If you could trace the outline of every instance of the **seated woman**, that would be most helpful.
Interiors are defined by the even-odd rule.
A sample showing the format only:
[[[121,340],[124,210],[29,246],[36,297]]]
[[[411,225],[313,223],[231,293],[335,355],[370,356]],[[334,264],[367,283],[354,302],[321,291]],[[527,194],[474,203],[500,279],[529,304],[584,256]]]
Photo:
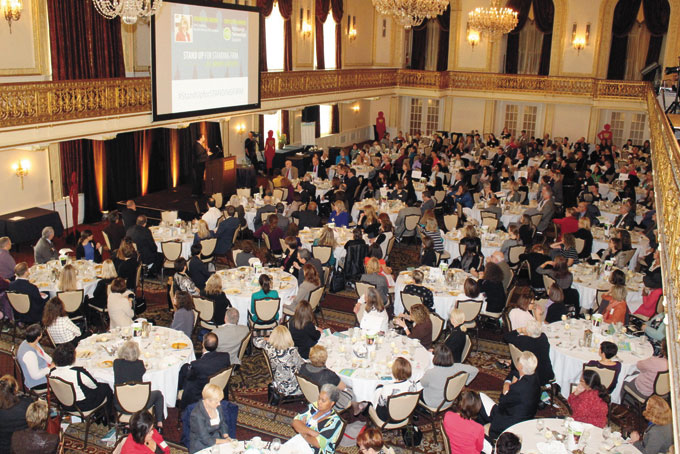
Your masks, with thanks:
[[[584,246],[582,251],[578,254],[579,260],[585,260],[590,258],[592,252],[593,238],[591,231],[591,220],[586,216],[582,216],[584,217],[579,218],[578,225],[578,230],[573,234],[575,238],[582,239],[584,242]]]
[[[661,350],[661,344],[665,341],[666,333],[666,323],[665,325],[666,316],[665,312],[660,312],[649,321],[642,326],[642,330],[645,334],[645,338],[651,343],[654,348],[654,353],[658,355]]]
[[[567,259],[562,256],[557,256],[554,260],[545,262],[536,269],[536,272],[541,275],[547,275],[553,279],[562,290],[570,288],[573,282],[573,275],[568,268]],[[549,265],[552,268],[548,268]]]
[[[81,330],[67,315],[64,304],[58,296],[49,300],[44,306],[42,322],[55,345],[73,342],[76,346],[82,335]]]
[[[378,416],[384,421],[388,420],[389,414],[387,404],[387,400],[390,396],[406,392],[416,392],[422,389],[421,384],[412,380],[412,367],[410,362],[406,359],[402,357],[398,357],[393,361],[392,372],[394,382],[378,385],[376,392],[378,399],[378,403],[375,409]]]
[[[630,435],[630,440],[637,449],[643,454],[660,454],[668,452],[673,443],[672,412],[671,408],[667,402],[662,398],[658,396],[651,396],[647,402],[642,416],[650,422],[643,435],[634,430]]]
[[[623,388],[625,392],[633,393],[641,396],[648,397],[654,394],[654,386],[657,375],[661,372],[667,371],[669,367],[667,355],[666,339],[661,342],[658,353],[656,352],[651,357],[638,361],[636,365],[640,373],[632,380],[624,383]]]
[[[46,428],[49,411],[47,403],[41,399],[30,404],[25,413],[25,421],[28,428],[14,432],[11,437],[11,452],[14,454],[56,454],[59,446],[59,435],[47,433]],[[22,407],[17,405],[17,410]]]
[[[68,291],[74,291],[78,290],[77,275],[77,271],[74,265],[70,264],[66,264],[63,268],[60,275],[57,286],[59,291],[63,292]]]
[[[52,362],[52,358],[44,351],[40,344],[43,334],[42,327],[37,323],[28,326],[25,331],[25,340],[21,342],[16,354],[16,360],[20,367],[22,372],[24,384],[28,389],[35,390],[42,390],[47,388],[46,377],[54,366]]]
[[[331,248],[331,252],[330,257],[328,262],[321,264],[325,266],[335,267],[336,260],[334,252],[337,245],[335,238],[334,231],[327,226],[323,226],[319,238],[315,239],[312,246],[327,246]]]
[[[334,453],[343,427],[343,423],[341,419],[334,410],[334,408],[340,396],[340,392],[337,387],[331,384],[326,384],[321,387],[317,402],[310,404],[307,411],[296,416],[293,421],[292,426],[295,431],[309,444],[314,454],[329,453]]]
[[[281,268],[286,272],[292,274],[296,277],[298,277],[298,271],[300,266],[300,262],[298,258],[298,239],[294,236],[287,236],[284,240],[288,249],[281,263]],[[291,225],[295,225],[293,222]]]
[[[501,268],[495,263],[488,263],[481,279],[478,280],[478,284],[486,299],[486,306],[485,313],[495,314],[500,313],[504,310],[506,302],[505,288],[503,284],[503,273]]]
[[[542,308],[534,303],[534,301],[528,294],[521,294],[508,313],[510,324],[512,330],[521,331],[526,327],[529,322],[536,320],[542,321]]]
[[[200,218],[197,223],[197,231],[194,235],[193,245],[200,244],[201,241],[214,237],[214,233],[210,230],[206,221]]]
[[[362,213],[361,213],[357,222],[357,226],[361,228],[364,234],[372,234],[377,235],[380,227],[380,224],[374,206],[369,204],[364,207]]]
[[[437,218],[432,217],[428,218],[422,231],[422,235],[428,237],[432,240],[434,250],[437,252],[442,253],[444,252],[444,245],[436,219]]]
[[[213,302],[213,314],[212,321],[217,327],[223,324],[225,319],[225,315],[228,308],[231,307],[231,303],[223,291],[222,286],[222,280],[220,276],[216,274],[212,274],[206,283],[205,287],[201,293],[201,297]]]
[[[602,262],[608,261],[612,261],[614,266],[621,269],[625,269],[627,266],[626,258],[622,250],[621,239],[613,237],[609,241],[609,246],[607,250],[600,251],[598,254]]]
[[[478,374],[478,369],[473,366],[454,361],[454,356],[450,348],[445,344],[437,344],[434,348],[433,363],[434,367],[426,371],[420,382],[423,388],[423,394],[422,399],[428,406],[436,408],[444,401],[444,393],[447,379],[461,372],[469,373],[466,382],[466,386],[470,384]]]
[[[597,312],[604,315],[607,311],[608,306],[611,300],[612,300],[610,295],[608,295],[615,286],[620,286],[625,288],[626,284],[626,275],[623,271],[618,269],[614,269],[611,273],[608,281],[610,285],[610,288],[607,294],[603,295],[602,300],[598,309],[597,308]]]
[[[134,312],[133,305],[134,294],[126,288],[126,281],[122,278],[116,278],[112,283],[110,287],[110,292],[108,297],[107,308],[110,320],[110,329],[130,326],[133,322]]]
[[[321,281],[315,266],[310,263],[306,263],[302,269],[304,280],[298,289],[297,294],[291,303],[283,306],[286,309],[295,312],[298,304],[302,301],[309,301],[311,293],[321,285]]]
[[[340,394],[335,406],[336,411],[342,411],[347,408],[352,402],[354,397],[351,388],[347,388],[346,384],[340,380],[339,376],[334,372],[326,367],[326,362],[328,358],[328,353],[325,347],[321,345],[314,345],[309,352],[309,362],[303,364],[298,374],[321,386],[327,384],[331,384],[338,387]]]
[[[255,246],[253,242],[249,240],[244,241],[240,242],[239,246],[235,248],[242,251],[238,253],[235,258],[235,263],[237,267],[246,266],[250,266],[250,259],[258,258],[254,254]]]
[[[389,286],[387,278],[380,274],[381,269],[379,260],[373,256],[367,263],[365,267],[365,273],[361,275],[360,281],[369,283],[375,285],[382,298],[383,301],[389,301]]]
[[[560,321],[562,317],[568,315],[568,309],[564,302],[564,293],[560,287],[554,282],[548,290],[547,288],[548,300],[544,308],[545,317],[544,321],[549,324]]]
[[[279,254],[283,251],[279,240],[284,238],[284,233],[282,229],[278,227],[278,217],[276,214],[272,214],[267,217],[267,222],[262,224],[260,228],[254,232],[253,236],[257,239],[263,238],[263,234],[267,235],[269,239],[269,245],[272,253]]]
[[[391,221],[389,217],[386,213],[380,213],[378,216],[378,220],[380,224],[377,236],[372,244],[380,247],[382,252],[382,258],[386,258],[388,252],[387,249],[390,240],[394,235],[394,228]]]
[[[426,266],[433,267],[437,266],[437,260],[435,251],[432,239],[428,237],[422,237],[422,246],[420,256],[420,265]]]
[[[139,264],[139,257],[132,241],[129,237],[125,237],[121,243],[117,253],[114,262],[116,266],[117,275],[125,280],[126,288],[132,291],[136,291],[136,275]]]
[[[432,310],[434,306],[434,302],[433,295],[432,291],[426,287],[422,285],[424,279],[424,275],[422,271],[418,270],[414,270],[412,273],[414,284],[407,284],[404,288],[403,293],[409,294],[417,296],[421,298],[422,302],[428,309]]]
[[[621,363],[617,361],[612,360],[618,352],[618,348],[616,344],[608,341],[605,341],[600,344],[599,352],[600,360],[592,360],[585,364],[588,366],[595,366],[605,368],[615,372],[612,382],[606,390],[610,394],[615,389],[621,369]]]
[[[529,216],[523,213],[520,220],[521,223],[518,230],[518,235],[523,245],[528,247],[532,245],[534,236],[536,231],[535,227],[533,225]]]
[[[457,258],[452,261],[451,267],[461,269],[467,272],[478,272],[484,270],[484,257],[478,252],[476,247],[468,243],[463,246],[464,250],[463,255]]]
[[[366,293],[355,305],[354,312],[359,320],[361,329],[376,332],[383,332],[387,333],[389,329],[388,327],[389,317],[385,309],[381,295],[376,289],[369,288]]]
[[[139,359],[141,353],[140,348],[138,343],[134,341],[127,341],[118,349],[117,358],[113,361],[114,382],[116,385],[123,384],[130,382],[144,382],[143,377],[146,371],[146,368],[143,361]],[[165,408],[164,403],[164,398],[160,390],[151,391],[148,405],[144,410],[148,410],[153,407],[156,418],[157,427],[162,428],[163,424]]]
[[[350,220],[350,214],[346,210],[345,202],[341,200],[337,200],[333,205],[334,209],[331,213],[329,220],[330,223],[334,223],[338,227],[348,227]]]
[[[193,296],[199,296],[200,291],[187,273],[187,259],[180,257],[175,260],[174,265],[175,274],[173,276],[174,289],[188,292]]]
[[[356,440],[357,445],[361,454],[394,454],[393,448],[387,447],[384,442],[382,434],[379,429],[371,427],[362,431],[358,436]]]
[[[610,399],[606,389],[601,384],[599,375],[596,371],[590,370],[584,370],[578,385],[568,397],[568,403],[571,408],[571,415],[574,420],[590,424],[603,429],[607,424],[608,414],[609,410],[608,403]]]
[[[258,323],[264,322],[256,318],[255,311],[255,301],[259,299],[272,298],[274,299],[279,298],[278,292],[276,290],[272,290],[272,279],[269,275],[265,274],[261,274],[258,281],[261,288],[260,290],[252,294],[251,299],[251,321]],[[279,315],[278,312],[275,315],[275,320],[278,320]]]
[[[548,253],[548,248],[542,244],[535,244],[531,247],[530,252],[519,255],[520,261],[526,261],[529,267],[529,272],[531,277],[530,284],[533,289],[544,289],[543,277],[536,270],[544,263],[550,260]]]
[[[0,380],[0,452],[6,453],[10,452],[11,437],[14,432],[22,431],[28,427],[26,416],[27,410],[32,401],[29,397],[18,395],[19,387],[15,378],[9,375],[4,375]]]
[[[449,317],[449,321],[452,327],[449,335],[443,343],[451,351],[453,360],[455,365],[453,367],[458,371],[463,371],[469,374],[467,385],[475,378],[478,373],[478,369],[476,367],[463,363],[463,357],[466,341],[466,329],[463,325],[465,320],[465,313],[459,309],[452,309]]]
[[[295,376],[304,362],[295,346],[290,332],[286,326],[278,325],[272,332],[269,338],[265,338],[261,337],[252,339],[255,347],[263,349],[269,360],[271,366],[273,377],[272,385],[277,391],[285,396],[300,395],[301,391],[296,380]]]
[[[505,240],[502,244],[500,249],[504,256],[506,262],[510,262],[509,252],[511,247],[521,245],[521,242],[519,238],[518,228],[516,224],[510,224],[507,229],[509,238]]]
[[[184,333],[190,339],[194,328],[194,305],[192,295],[185,291],[176,291],[172,298],[173,306],[175,311],[172,323],[170,328]]]
[[[626,314],[628,310],[626,299],[627,295],[627,288],[623,285],[613,285],[609,292],[602,297],[604,302],[605,298],[608,304],[607,304],[606,309],[603,314],[603,322],[613,324],[619,323],[624,324],[625,322]]]
[[[567,265],[571,266],[580,262],[579,253],[576,251],[574,234],[570,233],[563,235],[562,241],[551,244],[551,255],[554,257],[560,256],[564,257],[567,261]]]
[[[316,345],[321,335],[322,330],[315,325],[315,320],[313,311],[311,305],[305,300],[300,300],[296,306],[294,316],[288,323],[288,327],[295,346],[298,350],[298,352],[303,359],[307,360],[309,357],[310,348]],[[310,263],[307,266],[313,267]]]
[[[82,231],[76,249],[76,258],[79,260],[83,259],[100,264],[102,260],[102,244],[93,242],[94,236],[92,231],[88,229]]]
[[[198,402],[191,412],[190,419],[190,447],[189,452],[192,454],[210,447],[231,441],[229,436],[227,423],[221,407],[221,402],[224,398],[223,390],[219,386],[212,384],[206,384],[202,391],[202,400]]]
[[[110,259],[108,259],[103,262],[99,281],[98,281],[91,298],[87,297],[86,298],[87,303],[102,309],[106,308],[108,293],[108,287],[116,277],[118,277],[114,262]],[[91,317],[88,317],[88,322],[91,322]]]
[[[113,401],[113,394],[109,385],[97,382],[87,370],[80,366],[74,366],[75,358],[75,348],[70,344],[62,344],[57,346],[53,354],[54,361],[56,368],[50,373],[50,377],[57,377],[73,384],[75,390],[76,402],[78,409],[84,412],[92,410],[96,408],[104,402],[107,401],[107,408],[111,408]],[[68,410],[72,410],[76,408],[64,407]]]
[[[503,341],[516,347],[521,351],[527,351],[533,353],[538,362],[536,369],[536,373],[538,381],[541,386],[548,384],[554,377],[554,373],[550,357],[550,344],[545,333],[542,332],[542,322],[535,320],[531,320],[520,331],[514,330],[507,333],[503,336]]]
[[[443,428],[449,440],[451,453],[481,453],[484,445],[484,427],[475,421],[482,407],[482,403],[479,394],[475,391],[464,391],[459,395],[455,407],[458,411],[448,411],[444,416],[442,423]]]
[[[422,304],[416,304],[411,307],[410,314],[403,313],[396,317],[394,321],[396,325],[402,327],[409,338],[418,339],[423,347],[427,349],[431,348],[433,340],[432,335],[433,328],[428,309]],[[412,326],[408,327],[406,320],[412,322]]]

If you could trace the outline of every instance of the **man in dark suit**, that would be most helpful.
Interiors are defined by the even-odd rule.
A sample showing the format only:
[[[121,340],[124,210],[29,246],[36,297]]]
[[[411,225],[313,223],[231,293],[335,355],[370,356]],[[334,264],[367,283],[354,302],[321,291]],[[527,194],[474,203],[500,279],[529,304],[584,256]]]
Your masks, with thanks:
[[[422,193],[422,199],[423,201],[421,207],[420,206],[421,215],[425,213],[426,211],[432,209],[433,211],[436,205],[433,199],[432,200],[432,195],[429,190],[428,192],[427,190]]]
[[[351,206],[354,201],[354,196],[356,189],[359,185],[359,181],[356,176],[356,172],[354,169],[350,168],[347,174],[345,182],[346,186],[346,193],[348,196],[348,200],[351,201]]]
[[[137,220],[138,214],[134,200],[128,200],[126,203],[126,208],[122,211],[121,216],[122,214],[123,225],[126,230],[135,225]]]
[[[541,191],[541,198],[538,204],[537,208],[531,208],[524,213],[530,216],[539,213],[542,215],[540,222],[537,227],[537,231],[542,232],[547,228],[554,215],[555,207],[552,190],[549,185],[544,185]]]
[[[298,226],[301,230],[307,227],[313,228],[321,226],[321,219],[317,213],[317,207],[316,203],[312,201],[307,204],[307,209],[302,211],[297,211],[292,214],[292,217],[298,219]]]
[[[306,174],[307,174],[320,179],[326,179],[328,178],[326,169],[321,163],[317,155],[314,155],[310,166]]]
[[[108,236],[110,247],[112,251],[117,250],[126,234],[126,230],[124,226],[121,222],[121,216],[117,209],[108,214],[108,219],[109,223],[106,228],[103,229],[103,232]]]
[[[627,202],[621,203],[620,213],[615,219],[613,226],[614,228],[632,230],[636,226],[635,219],[635,213],[632,209],[631,204]]]
[[[295,264],[293,265],[299,270],[298,275],[298,281],[300,285],[304,282],[304,272],[302,271],[305,264],[309,263],[315,268],[322,284],[325,282],[325,277],[324,272],[323,265],[320,260],[312,256],[311,252],[307,249],[301,248],[298,251],[298,260],[300,263],[299,265]]]
[[[272,201],[272,196],[267,195],[263,198],[264,206],[257,209],[256,214],[254,220],[254,224],[255,230],[259,229],[262,225],[262,214],[267,213],[275,213],[276,209]]]
[[[15,268],[16,279],[9,284],[8,292],[29,295],[30,303],[29,311],[25,314],[16,314],[17,320],[27,324],[40,323],[46,301],[48,300],[49,296],[39,291],[38,287],[33,284],[29,281],[29,268],[26,262],[20,262]]]
[[[187,273],[198,289],[201,290],[205,289],[205,284],[210,277],[210,273],[206,264],[201,259],[200,254],[201,256],[202,245],[198,243],[191,246],[191,258],[187,265]]]
[[[150,230],[147,226],[147,217],[144,215],[139,215],[136,221],[136,224],[129,228],[126,233],[136,245],[143,264],[147,265],[151,267],[151,274],[156,274],[162,265],[163,257],[160,253]]]
[[[218,342],[218,336],[212,332],[205,335],[203,339],[203,355],[198,359],[182,366],[179,375],[179,388],[183,390],[180,404],[180,408],[183,409],[189,405],[200,400],[203,388],[208,382],[210,377],[221,370],[230,366],[230,354],[226,352],[217,352]],[[227,397],[227,393],[225,393],[225,400]]]
[[[220,223],[218,225],[216,233],[217,243],[213,254],[221,255],[226,254],[232,247],[234,233],[240,224],[239,220],[236,216],[236,209],[230,205],[226,207],[227,217]]]
[[[51,225],[43,228],[40,240],[36,244],[34,247],[34,259],[36,264],[43,264],[51,260],[57,259],[60,256],[53,241],[55,233]]]

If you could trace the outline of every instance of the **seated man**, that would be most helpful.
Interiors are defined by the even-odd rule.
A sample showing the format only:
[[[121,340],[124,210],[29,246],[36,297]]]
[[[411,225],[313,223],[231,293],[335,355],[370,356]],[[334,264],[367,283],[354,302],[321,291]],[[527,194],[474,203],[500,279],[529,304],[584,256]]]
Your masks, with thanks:
[[[152,267],[152,274],[159,272],[163,261],[163,255],[159,252],[150,229],[147,226],[147,217],[144,215],[139,215],[137,219],[136,224],[127,230],[127,234],[137,246],[137,250],[143,263]]]
[[[405,222],[406,216],[411,215],[416,215],[421,216],[421,212],[419,208],[411,204],[401,209],[398,213],[397,218],[395,222],[395,237],[400,238],[404,233],[406,229]],[[415,235],[418,233],[414,233],[414,237]]]
[[[217,241],[214,252],[215,255],[224,255],[232,248],[233,244],[232,244],[234,233],[241,223],[236,215],[236,209],[230,205],[226,207],[227,217],[218,225],[216,233]]]
[[[234,307],[229,307],[226,311],[224,320],[225,324],[215,328],[212,332],[217,336],[218,340],[217,352],[222,353],[228,353],[230,357],[230,364],[240,364],[239,351],[242,341],[248,335],[249,330],[247,326],[238,324],[240,316],[238,309]]]
[[[541,197],[539,202],[537,208],[531,208],[524,213],[530,216],[536,214],[541,214],[541,219],[538,224],[537,231],[542,232],[547,228],[555,212],[555,207],[552,190],[548,185],[544,185],[541,191]]]
[[[43,264],[47,262],[58,258],[59,254],[52,240],[53,240],[55,233],[53,228],[49,226],[43,228],[40,240],[36,244],[34,247],[34,259],[36,264]]]
[[[17,278],[9,284],[8,291],[20,294],[24,294],[29,296],[30,304],[29,311],[25,314],[19,314],[15,312],[16,317],[18,321],[28,324],[39,323],[41,322],[44,307],[50,295],[40,292],[37,286],[36,286],[29,281],[30,272],[26,262],[21,262],[16,265],[14,272]]]
[[[189,405],[200,400],[203,387],[207,384],[210,377],[221,370],[230,366],[230,354],[225,352],[217,352],[218,342],[218,336],[212,332],[205,335],[203,339],[203,353],[200,358],[182,366],[179,375],[178,388],[183,390],[180,404],[180,408],[183,409]]]
[[[321,226],[321,219],[317,213],[317,204],[312,201],[307,204],[307,208],[301,211],[297,211],[292,214],[292,218],[298,219],[298,226],[301,231],[306,227],[313,228]]]

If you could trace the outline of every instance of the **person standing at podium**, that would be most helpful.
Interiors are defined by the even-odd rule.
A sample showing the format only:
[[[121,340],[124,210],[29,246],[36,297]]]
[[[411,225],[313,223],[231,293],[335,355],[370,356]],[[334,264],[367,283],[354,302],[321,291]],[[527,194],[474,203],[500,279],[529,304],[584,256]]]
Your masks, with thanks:
[[[208,147],[206,138],[204,134],[201,134],[200,138],[194,143],[194,174],[192,192],[192,197],[200,197],[203,193],[203,182],[206,164],[206,162],[212,153]]]

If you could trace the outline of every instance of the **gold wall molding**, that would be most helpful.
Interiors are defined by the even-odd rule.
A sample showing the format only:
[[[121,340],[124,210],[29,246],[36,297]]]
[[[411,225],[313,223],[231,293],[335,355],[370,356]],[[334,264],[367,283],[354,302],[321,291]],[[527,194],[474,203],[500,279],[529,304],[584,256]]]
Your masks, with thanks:
[[[478,93],[516,93],[546,96],[567,96],[591,99],[620,100],[645,102],[649,84],[642,82],[600,80],[589,78],[516,75],[453,71],[446,72],[388,69],[340,70],[276,72],[261,73],[261,96],[264,101],[282,100],[304,96],[354,92],[374,89],[419,89],[430,90],[442,95],[463,91]],[[151,87],[150,78],[120,78],[110,79],[4,84],[0,86],[0,124],[4,127],[22,126],[134,114],[147,114],[151,112]]]

